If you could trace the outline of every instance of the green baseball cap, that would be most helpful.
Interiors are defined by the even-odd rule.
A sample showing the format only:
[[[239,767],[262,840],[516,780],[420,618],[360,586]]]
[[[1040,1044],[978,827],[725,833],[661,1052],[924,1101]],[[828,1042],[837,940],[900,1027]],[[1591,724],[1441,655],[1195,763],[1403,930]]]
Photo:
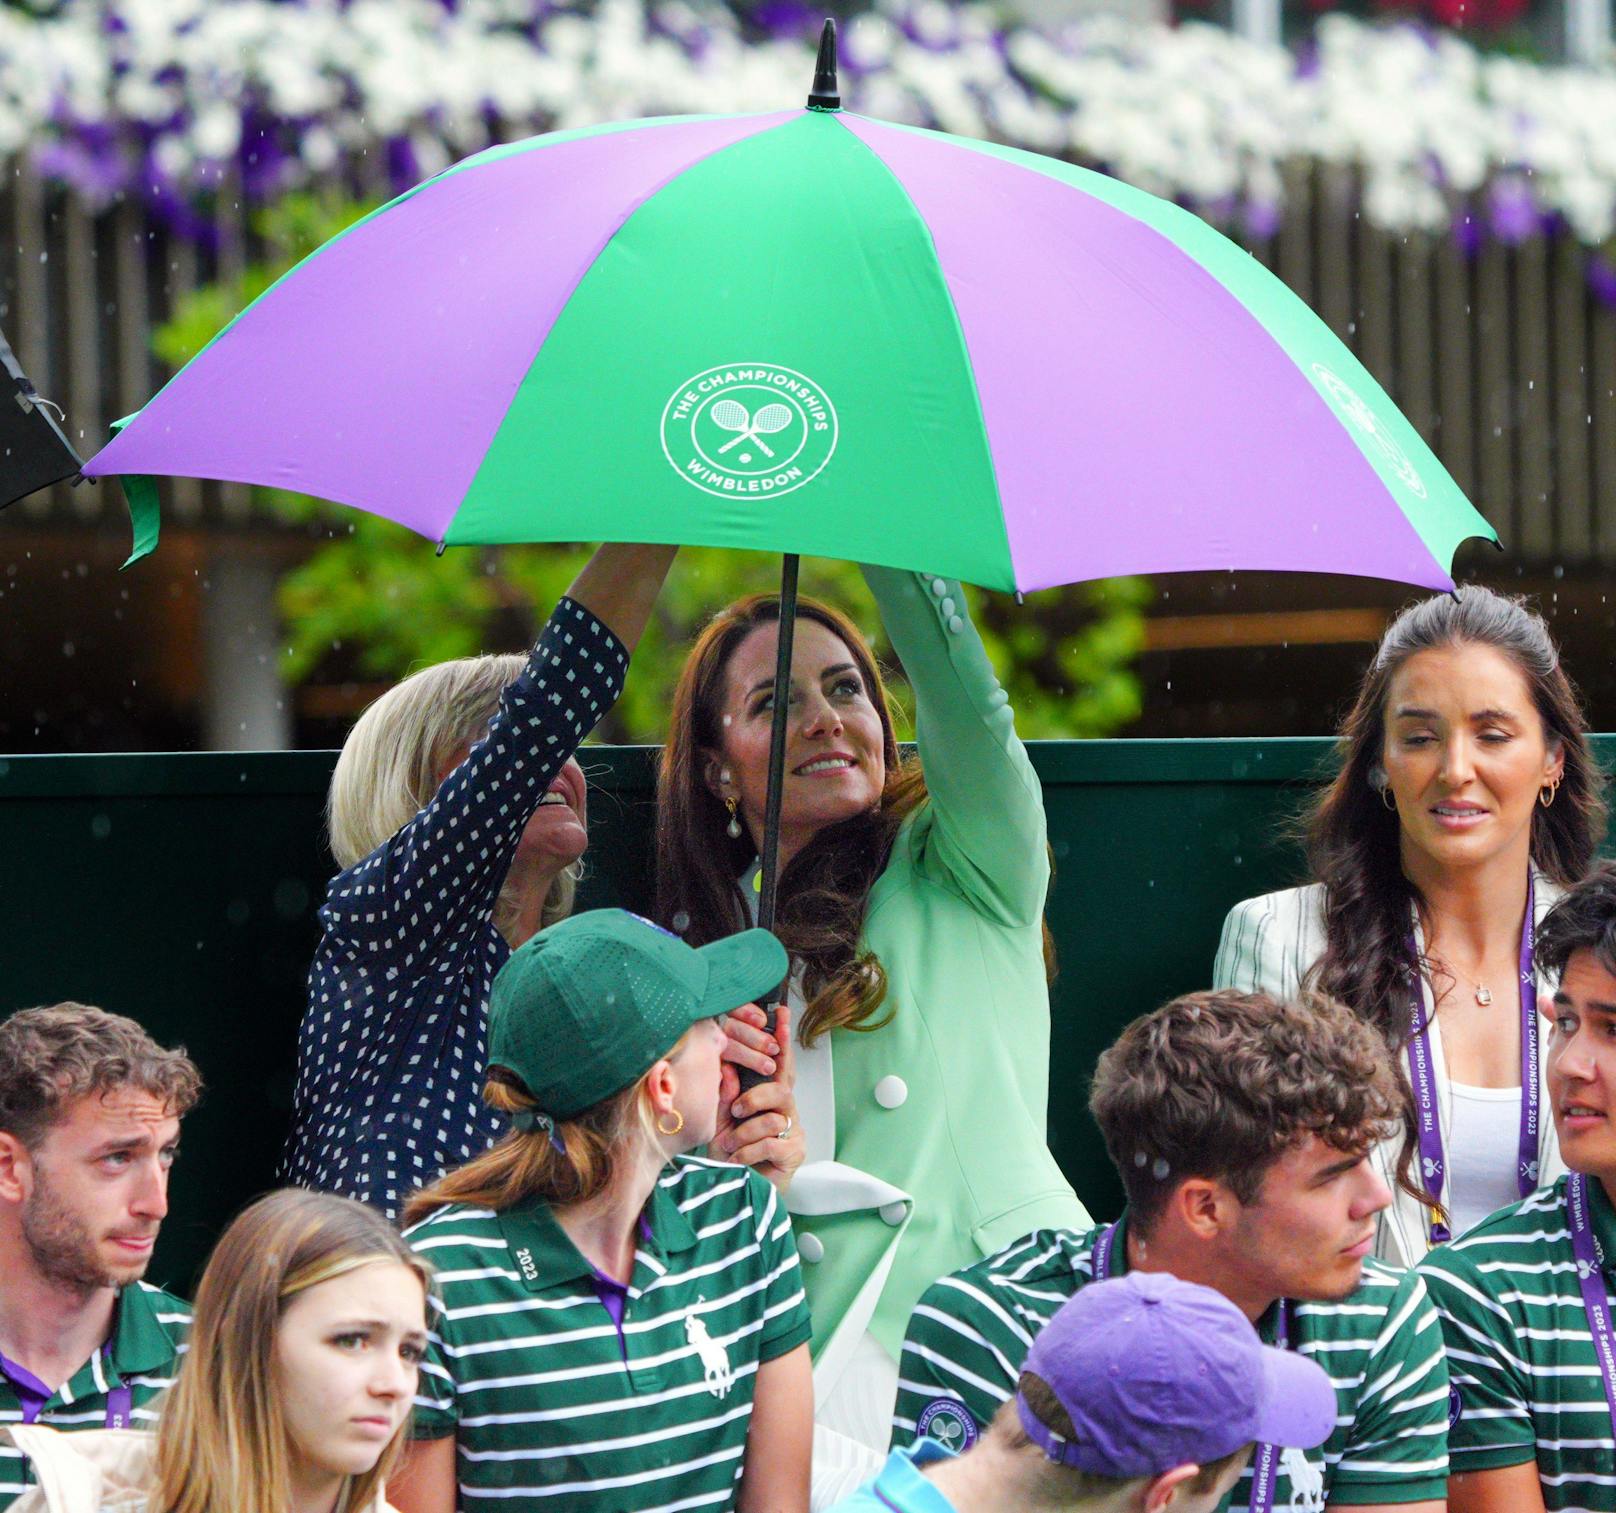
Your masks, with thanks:
[[[488,1061],[517,1074],[544,1113],[556,1120],[569,1119],[632,1084],[668,1052],[691,1025],[755,1001],[778,986],[788,974],[788,954],[770,931],[750,929],[698,948],[636,914],[616,908],[578,913],[536,934],[513,953],[495,978],[490,997]]]

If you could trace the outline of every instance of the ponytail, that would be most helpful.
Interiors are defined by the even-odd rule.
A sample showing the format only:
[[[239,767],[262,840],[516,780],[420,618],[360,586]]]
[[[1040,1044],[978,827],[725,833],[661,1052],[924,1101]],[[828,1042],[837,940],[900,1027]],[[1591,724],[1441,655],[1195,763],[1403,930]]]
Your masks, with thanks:
[[[552,1129],[512,1130],[489,1149],[411,1196],[404,1207],[403,1224],[411,1226],[452,1203],[503,1211],[537,1199],[559,1207],[589,1201],[610,1187],[623,1161],[635,1159],[644,1141],[655,1142],[656,1130],[640,1080],[568,1120],[556,1121]],[[484,1090],[484,1102],[496,1112],[509,1116],[537,1108],[536,1100],[515,1075],[501,1067],[493,1067]]]

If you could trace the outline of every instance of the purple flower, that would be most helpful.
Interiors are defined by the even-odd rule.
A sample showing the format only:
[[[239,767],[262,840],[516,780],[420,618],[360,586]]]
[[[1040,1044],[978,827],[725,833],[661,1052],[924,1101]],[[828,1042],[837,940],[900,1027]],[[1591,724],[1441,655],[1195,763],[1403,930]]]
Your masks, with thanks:
[[[1242,221],[1246,238],[1255,241],[1264,241],[1274,236],[1279,229],[1282,218],[1279,206],[1268,199],[1254,198],[1246,201],[1242,208]]]
[[[105,208],[129,183],[129,166],[110,137],[99,144],[68,138],[48,140],[35,148],[32,157],[35,170],[43,179],[67,184],[90,208]]]
[[[1495,180],[1488,191],[1488,208],[1490,227],[1494,235],[1508,246],[1517,246],[1539,233],[1541,226],[1540,215],[1530,188],[1522,177],[1508,174]]]
[[[815,24],[816,12],[801,0],[762,0],[750,12],[749,19],[759,28],[772,37],[785,39],[806,37]]]
[[[386,147],[387,171],[394,193],[398,193],[418,183],[422,177],[421,167],[413,146],[407,137],[397,136],[388,139]]]
[[[1485,233],[1481,223],[1474,214],[1467,203],[1455,213],[1452,226],[1452,233],[1458,246],[1467,257],[1473,257],[1479,253],[1485,241]]]
[[[1599,302],[1607,308],[1616,308],[1616,262],[1601,251],[1590,255],[1587,262],[1586,274],[1589,287]]]

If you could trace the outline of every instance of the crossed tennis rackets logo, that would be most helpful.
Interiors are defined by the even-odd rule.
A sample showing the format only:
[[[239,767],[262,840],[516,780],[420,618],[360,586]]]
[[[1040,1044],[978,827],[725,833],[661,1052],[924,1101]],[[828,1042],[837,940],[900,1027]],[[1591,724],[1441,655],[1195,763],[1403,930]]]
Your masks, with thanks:
[[[717,449],[720,456],[749,439],[766,455],[772,459],[776,454],[762,438],[767,435],[773,435],[787,428],[794,418],[791,408],[781,403],[769,403],[762,406],[752,415],[744,405],[730,398],[714,403],[709,412],[712,421],[722,430],[733,433],[732,438]]]
[[[694,374],[674,390],[663,408],[659,436],[664,457],[689,485],[720,497],[782,495],[808,484],[822,472],[836,451],[839,424],[834,406],[818,384],[800,372],[774,364],[752,362],[716,366]]]

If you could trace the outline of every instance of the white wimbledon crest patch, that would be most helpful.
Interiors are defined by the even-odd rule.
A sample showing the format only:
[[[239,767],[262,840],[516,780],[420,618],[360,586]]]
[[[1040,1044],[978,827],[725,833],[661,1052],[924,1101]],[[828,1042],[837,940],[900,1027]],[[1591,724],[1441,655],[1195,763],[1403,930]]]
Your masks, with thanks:
[[[797,371],[772,364],[725,364],[699,373],[678,386],[663,409],[660,434],[663,452],[676,472],[693,486],[718,496],[777,496],[792,492],[814,479],[832,459],[839,435],[836,410],[822,388]]]

